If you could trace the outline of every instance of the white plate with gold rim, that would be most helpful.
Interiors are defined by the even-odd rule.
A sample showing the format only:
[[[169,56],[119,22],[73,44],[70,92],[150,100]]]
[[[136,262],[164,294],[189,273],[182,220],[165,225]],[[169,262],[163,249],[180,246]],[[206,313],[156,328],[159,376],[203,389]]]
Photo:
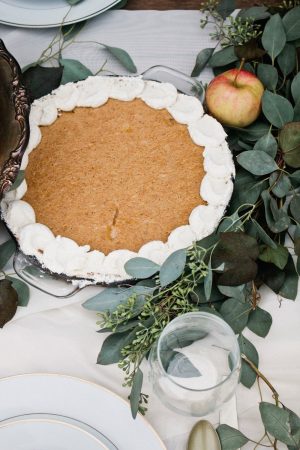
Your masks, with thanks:
[[[83,0],[77,4],[71,7],[66,0],[0,0],[0,23],[13,26],[35,28],[45,28],[59,26],[63,23],[69,24],[84,20],[89,19],[119,4],[123,0]]]
[[[128,402],[106,389],[96,384],[73,377],[53,374],[27,374],[0,379],[0,421],[19,415],[46,413],[67,416],[84,423],[98,430],[120,450],[141,450],[141,442],[144,450],[166,450],[165,446],[154,430],[140,414],[135,420],[132,419]]]

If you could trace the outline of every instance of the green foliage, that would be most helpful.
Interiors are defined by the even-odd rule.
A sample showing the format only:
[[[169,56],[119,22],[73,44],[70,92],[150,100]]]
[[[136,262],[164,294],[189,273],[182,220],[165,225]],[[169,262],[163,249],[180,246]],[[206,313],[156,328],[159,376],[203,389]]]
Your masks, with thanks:
[[[278,406],[265,402],[261,402],[259,406],[261,417],[265,427],[266,431],[270,433],[275,438],[284,443],[288,445],[293,445],[297,446],[299,444],[293,438],[290,433],[289,414],[286,410]]]
[[[3,269],[10,259],[14,253],[16,249],[16,245],[14,240],[13,239],[9,239],[9,240],[0,245],[0,269]]]
[[[112,47],[104,44],[102,44],[108,52],[116,58],[128,71],[132,73],[136,73],[137,69],[132,59],[128,53],[124,50],[116,47]]]
[[[255,309],[251,311],[247,325],[247,326],[250,330],[256,334],[261,337],[266,337],[269,332],[270,329],[272,324],[272,316],[268,312],[263,309],[259,307],[256,307]]]
[[[63,71],[63,67],[43,67],[39,65],[34,66],[29,68],[23,72],[23,79],[25,84],[28,89],[31,96],[32,100],[37,99],[49,93],[60,85],[62,77]]]
[[[287,41],[293,41],[300,38],[300,29],[299,25],[300,21],[300,6],[298,6],[288,11],[283,18],[283,24]]]
[[[125,265],[125,269],[128,274],[137,279],[141,279],[150,277],[157,273],[160,268],[161,267],[157,264],[145,258],[137,257],[138,258],[133,258],[128,261]]]
[[[89,75],[90,76],[94,74],[86,67],[83,64],[76,60],[72,59],[60,59],[60,63],[63,67],[63,73],[61,81],[61,84],[65,84],[71,82],[75,82],[86,79]]]
[[[282,128],[285,124],[292,121],[294,115],[293,108],[290,102],[285,98],[277,94],[272,93],[269,91],[265,91],[263,96],[262,103],[262,109],[265,116],[271,124],[278,128]]]
[[[18,174],[15,180],[10,189],[10,191],[17,189],[24,180],[25,176],[25,171],[23,170],[19,170]]]
[[[205,48],[207,49],[202,49],[199,53],[196,58],[196,62],[193,70],[191,74],[192,77],[196,77],[199,76],[202,71],[209,61],[215,49],[211,48]]]
[[[268,53],[273,62],[276,57],[280,54],[284,47],[286,42],[286,35],[282,21],[282,20],[279,14],[274,14],[276,15],[271,16],[265,26],[262,36],[262,44],[264,48]]]
[[[160,269],[159,276],[161,286],[164,287],[168,285],[178,279],[183,272],[185,267],[186,261],[186,250],[177,250],[170,255],[163,264]]]
[[[278,82],[278,73],[277,68],[269,64],[259,63],[257,67],[257,75],[260,80],[267,89],[271,90],[275,90]]]
[[[257,150],[250,151],[252,152],[247,151],[240,153],[237,158],[238,163],[245,169],[254,175],[258,175],[259,176],[268,174],[272,172],[278,168],[273,158],[268,154],[264,152]]]
[[[18,306],[25,307],[28,305],[29,301],[30,293],[28,285],[20,279],[10,276],[6,275],[6,279],[10,281],[12,284],[13,290],[14,288],[17,293],[18,297]]]
[[[18,295],[16,291],[13,287],[11,281],[7,279],[2,279],[0,282],[0,328],[4,328],[2,327],[13,318],[16,312],[18,303]]]
[[[244,354],[257,368],[259,364],[259,357],[256,349],[252,343],[244,336],[241,333],[238,338],[238,342],[240,347],[241,354]],[[242,359],[242,363],[240,379],[241,383],[248,388],[251,388],[255,382],[256,378],[256,374],[252,368]]]
[[[245,445],[249,440],[245,435],[238,430],[235,429],[226,424],[222,424],[218,426],[217,431],[218,434],[221,442],[222,450],[237,450],[241,447]]]

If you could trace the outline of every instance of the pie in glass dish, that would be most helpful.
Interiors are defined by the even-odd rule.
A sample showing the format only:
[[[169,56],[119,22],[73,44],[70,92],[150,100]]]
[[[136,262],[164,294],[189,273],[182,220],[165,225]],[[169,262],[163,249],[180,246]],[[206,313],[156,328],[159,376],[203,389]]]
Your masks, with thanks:
[[[56,274],[100,284],[121,283],[130,279],[123,266],[131,258],[142,256],[161,265],[173,251],[189,246],[213,232],[223,215],[233,190],[234,165],[223,128],[215,119],[205,114],[201,103],[197,98],[179,93],[172,84],[144,80],[140,77],[106,77],[96,76],[77,83],[68,83],[32,104],[30,115],[30,138],[21,163],[21,170],[25,170],[25,179],[18,187],[5,193],[1,206],[3,219],[16,238],[23,253],[36,258],[43,267]]]

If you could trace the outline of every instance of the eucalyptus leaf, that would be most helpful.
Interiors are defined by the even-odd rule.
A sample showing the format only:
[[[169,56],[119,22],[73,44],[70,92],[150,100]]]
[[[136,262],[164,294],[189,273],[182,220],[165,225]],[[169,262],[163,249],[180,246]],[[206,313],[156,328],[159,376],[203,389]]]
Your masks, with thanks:
[[[298,276],[293,259],[291,255],[289,255],[288,261],[284,271],[285,273],[285,278],[283,283],[281,287],[280,286],[279,294],[283,297],[291,300],[295,300],[297,296],[298,284]]]
[[[236,211],[230,216],[225,216],[222,220],[218,228],[218,232],[235,231],[243,231],[243,225],[239,217],[238,211]]]
[[[80,21],[82,22],[77,22],[75,23],[62,26],[61,30],[63,37],[64,41],[66,42],[74,38],[82,29],[85,26],[86,22],[87,21]],[[75,0],[71,0],[73,1]]]
[[[68,3],[73,6],[74,5],[79,3],[84,0],[67,0]]]
[[[257,75],[260,80],[267,89],[271,90],[275,90],[278,82],[278,73],[277,69],[273,66],[268,64],[259,63],[257,67]]]
[[[295,103],[299,101],[300,101],[300,72],[298,72],[296,76],[293,79],[291,86],[291,90],[293,98],[295,102]]]
[[[129,333],[126,331],[122,333],[117,333],[109,335],[104,341],[101,348],[99,355],[98,354],[97,364],[104,365],[114,364],[119,362],[122,358],[121,352],[123,348],[131,342],[135,338],[136,334],[136,329],[135,329]]]
[[[263,95],[262,100],[262,109],[265,116],[271,124],[278,128],[282,128],[285,124],[292,121],[294,114],[293,108],[290,102],[285,98],[277,94],[272,93],[266,90]]]
[[[237,160],[240,165],[245,169],[251,173],[255,175],[259,176],[271,173],[278,168],[278,167],[273,158],[268,154],[264,152],[257,150],[247,151],[241,153],[237,156]]]
[[[260,239],[271,248],[276,249],[277,247],[277,245],[266,232],[255,219],[252,219],[252,221],[257,230],[257,233]]]
[[[21,280],[17,278],[9,276],[6,276],[6,280],[7,279],[12,283],[12,287],[14,288],[17,293],[18,297],[18,306],[25,307],[28,305],[30,294],[29,288],[27,284]]]
[[[235,211],[243,205],[247,204],[255,204],[261,193],[267,187],[267,183],[259,181],[252,175],[246,171],[241,168],[237,173],[235,181],[233,194],[230,203],[230,211]]]
[[[93,73],[79,61],[72,59],[60,59],[60,63],[63,67],[63,74],[61,82],[61,84],[65,84],[70,82],[74,82],[78,81],[83,80],[92,75],[93,75]]]
[[[205,296],[206,300],[209,300],[211,295],[213,279],[213,274],[212,269],[210,264],[210,262],[208,266],[208,270],[207,274],[204,279],[204,288]]]
[[[268,8],[265,6],[254,6],[249,8],[241,9],[238,15],[238,17],[245,19],[262,20],[267,18],[270,17],[270,13],[268,12]]]
[[[62,77],[63,71],[63,67],[42,67],[39,65],[29,68],[23,72],[23,80],[25,84],[29,91],[32,100],[34,100],[44,96],[50,93],[60,85]]]
[[[223,303],[220,309],[220,312],[225,321],[228,323],[236,334],[242,332],[246,326],[248,321],[249,314],[251,310],[251,308],[249,304],[238,300],[234,298],[230,298]]]
[[[125,265],[125,269],[128,274],[135,278],[141,279],[150,277],[159,271],[160,267],[159,265],[148,259],[140,257],[136,257],[129,260]]]
[[[268,53],[273,62],[276,57],[280,54],[284,47],[286,42],[286,35],[282,20],[279,14],[275,14],[270,17],[265,26],[262,36],[262,44],[264,48]]]
[[[277,294],[279,294],[281,287],[282,287],[286,277],[285,272],[274,265],[272,264],[265,263],[261,261],[259,261],[259,272],[261,279],[271,290]]]
[[[196,58],[196,62],[192,72],[190,76],[195,77],[199,76],[202,71],[208,63],[214,51],[214,48],[205,48],[200,51]]]
[[[282,20],[285,31],[287,41],[293,41],[300,38],[300,29],[299,25],[300,21],[300,6],[296,6],[286,13]]]
[[[242,334],[238,336],[238,341],[241,353],[245,355],[257,368],[259,364],[259,357],[256,349],[252,343],[246,338]],[[241,383],[250,389],[256,380],[256,374],[250,366],[242,359],[241,373],[240,378]]]
[[[271,197],[270,200],[270,209],[274,222],[273,231],[277,233],[287,230],[291,222],[289,217],[284,207],[278,207],[277,203],[275,199]]]
[[[268,245],[263,245],[260,250],[259,259],[260,259],[265,262],[269,262],[274,264],[280,269],[284,269],[287,263],[289,255],[288,249],[287,248],[283,246],[278,244],[276,248],[276,249],[266,246]]]
[[[296,65],[296,58],[297,60],[296,50],[294,46],[290,44],[286,44],[284,48],[280,54],[277,59],[279,66],[282,72],[285,77],[289,75],[294,69]]]
[[[226,424],[222,424],[218,426],[217,430],[216,430],[219,436],[221,442],[222,450],[237,450],[244,446],[249,440],[245,435],[238,430],[233,428]]]
[[[272,192],[276,197],[281,198],[285,197],[289,192],[292,186],[290,180],[288,176],[282,172],[277,171],[271,174],[270,179],[269,177],[269,182],[271,189]]]
[[[240,137],[244,140],[252,142],[256,142],[259,138],[263,136],[267,133],[269,132],[270,126],[269,124],[264,122],[257,121],[255,122],[249,126],[244,128],[234,128],[237,132]]]
[[[9,239],[9,240],[0,245],[0,269],[3,269],[8,262],[11,257],[14,253],[16,249],[16,245],[14,240],[13,239]]]
[[[103,45],[107,51],[115,57],[128,71],[132,73],[136,73],[137,69],[130,55],[124,50],[120,48],[108,46],[108,45],[103,44]]]
[[[294,188],[300,187],[300,170],[295,170],[289,177],[291,182]]]
[[[230,15],[236,8],[236,4],[235,0],[220,0],[217,5],[216,8],[217,11],[224,19]]]
[[[164,287],[178,279],[183,272],[185,267],[186,261],[186,250],[181,249],[172,253],[166,260],[161,267],[159,275],[160,281],[161,286]]]
[[[263,151],[267,153],[274,159],[277,153],[278,145],[277,147],[277,142],[274,136],[269,132],[258,140],[254,146],[253,150],[258,151]]]
[[[218,286],[219,291],[224,295],[228,297],[231,297],[241,301],[244,301],[245,299],[245,294],[244,292],[245,284],[238,286],[221,286],[223,285]]]
[[[229,64],[238,60],[238,58],[236,54],[233,46],[229,46],[229,47],[224,48],[214,53],[210,59],[209,64],[212,67],[221,67],[221,66]]]
[[[247,325],[248,328],[254,333],[261,337],[266,337],[269,332],[270,329],[272,324],[272,315],[263,309],[257,306],[253,311],[251,311]]]
[[[2,327],[13,318],[16,312],[18,303],[18,296],[16,291],[13,287],[11,281],[3,278],[0,282],[0,328],[4,328]]]
[[[188,357],[181,352],[173,351],[170,355],[168,365],[166,370],[169,375],[173,377],[188,378],[192,378],[199,377],[202,375],[199,371],[192,363]]]
[[[281,148],[283,152],[283,158],[287,165],[294,168],[300,168],[300,122],[293,122],[285,125],[283,129],[280,131],[279,138],[279,143]]]
[[[292,215],[297,222],[300,223],[300,195],[298,194],[297,194],[293,196],[293,197],[290,204],[290,210]]]
[[[133,378],[132,387],[130,395],[130,402],[132,417],[135,419],[137,415],[139,408],[140,398],[143,381],[143,374],[140,368],[138,368],[135,373]]]
[[[294,110],[294,121],[295,121],[299,122],[300,120],[300,98],[295,105]]]
[[[19,170],[19,171],[16,178],[14,182],[10,188],[9,191],[12,191],[18,188],[24,180],[25,178],[25,171],[23,170]]]
[[[288,445],[297,445],[297,444],[292,437],[290,432],[289,419],[289,413],[284,409],[280,407],[270,403],[266,402],[260,402],[259,408],[262,420],[266,430],[268,432],[275,438],[284,443]]]

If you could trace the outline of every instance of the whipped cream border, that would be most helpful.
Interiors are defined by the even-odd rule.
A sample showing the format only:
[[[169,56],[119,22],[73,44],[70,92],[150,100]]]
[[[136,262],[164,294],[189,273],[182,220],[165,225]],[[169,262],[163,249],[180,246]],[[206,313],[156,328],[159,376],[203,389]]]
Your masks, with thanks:
[[[93,76],[77,83],[69,83],[61,86],[48,95],[33,102],[30,117],[30,139],[20,167],[25,170],[28,164],[28,155],[39,145],[42,135],[40,127],[52,125],[62,111],[70,111],[77,107],[101,107],[111,98],[128,102],[139,97],[150,107],[157,109],[166,109],[178,123],[185,124],[194,143],[204,148],[203,154],[205,175],[200,186],[199,195],[208,204],[195,207],[189,217],[189,223],[178,227],[170,233],[167,242],[153,241],[144,244],[137,253],[124,249],[112,251],[106,256],[99,250],[90,250],[89,245],[81,246],[67,237],[55,236],[47,226],[36,222],[34,210],[27,202],[21,200],[27,190],[26,180],[15,190],[7,192],[1,202],[1,214],[8,227],[15,236],[23,253],[34,257],[47,269],[54,273],[63,275],[73,279],[84,280],[85,284],[110,283],[119,283],[130,279],[124,268],[125,263],[130,259],[137,256],[145,257],[161,265],[171,253],[179,249],[189,247],[196,240],[200,240],[213,232],[223,216],[232,194],[235,171],[232,155],[226,142],[226,134],[220,123],[215,119],[204,113],[201,102],[196,98],[179,93],[172,84],[152,81],[145,81],[140,77],[113,77]]]

